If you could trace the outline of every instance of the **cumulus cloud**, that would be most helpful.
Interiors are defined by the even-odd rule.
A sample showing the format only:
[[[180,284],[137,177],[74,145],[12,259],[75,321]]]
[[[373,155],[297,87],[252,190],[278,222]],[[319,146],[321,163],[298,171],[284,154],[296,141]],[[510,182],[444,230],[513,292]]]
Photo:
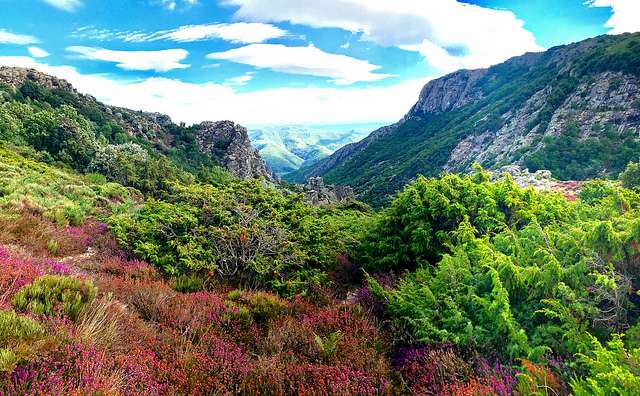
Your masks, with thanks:
[[[37,58],[41,58],[48,57],[50,54],[46,51],[38,47],[32,46],[27,48],[31,56]]]
[[[434,57],[438,67],[454,68],[461,67],[472,68],[489,66],[525,52],[541,50],[532,34],[524,28],[524,22],[520,20],[510,11],[490,9],[474,5],[460,3],[454,0],[432,0],[426,1],[404,0],[326,0],[319,2],[302,2],[298,0],[223,0],[224,5],[239,7],[233,16],[238,20],[261,22],[287,22],[319,28],[325,27],[336,28],[361,34],[363,39],[371,41],[383,46],[394,46],[413,51],[421,52],[430,63]]]
[[[166,72],[175,69],[183,69],[191,66],[180,62],[188,56],[188,51],[181,49],[172,49],[153,51],[118,51],[92,47],[76,46],[71,46],[66,48],[67,51],[77,54],[83,59],[104,61],[116,63],[116,66],[125,70],[136,70],[147,71],[152,70],[158,72]]]
[[[69,12],[75,11],[78,8],[83,5],[82,1],[80,0],[42,0],[45,2],[56,8]]]
[[[239,94],[232,86],[209,83],[197,84],[164,78],[152,78],[134,81],[112,79],[104,75],[83,75],[71,66],[50,66],[29,57],[0,57],[0,65],[31,67],[69,81],[81,92],[88,93],[109,104],[147,111],[158,111],[169,115],[176,121],[191,123],[207,120],[230,119],[246,125],[295,123],[302,124],[366,122],[391,122],[400,119],[415,102],[420,90],[427,80],[413,80],[386,87],[362,88],[275,88]]]
[[[189,42],[220,39],[236,43],[260,43],[272,39],[287,36],[288,32],[271,24],[259,23],[226,23],[189,25],[181,26],[175,29],[166,30],[150,33],[139,31],[121,31],[106,29],[100,29],[93,26],[86,26],[76,29],[70,37],[81,39],[94,39],[102,41],[115,40],[121,40],[127,42],[146,42],[164,40],[168,40],[176,42]]]
[[[5,44],[27,45],[30,44],[38,43],[38,39],[32,36],[28,35],[18,34],[12,33],[4,29],[0,29],[0,43]]]
[[[592,7],[610,7],[612,11],[612,15],[605,25],[605,27],[611,28],[610,34],[630,33],[640,31],[640,1],[636,0],[587,0],[585,4]]]
[[[275,71],[293,74],[329,77],[338,85],[345,85],[365,81],[370,82],[392,77],[388,74],[373,73],[381,67],[371,64],[367,61],[358,59],[343,55],[327,53],[311,45],[304,47],[292,47],[279,44],[252,44],[222,52],[210,53],[206,58],[220,60],[225,60],[253,66],[259,68],[267,68]]]

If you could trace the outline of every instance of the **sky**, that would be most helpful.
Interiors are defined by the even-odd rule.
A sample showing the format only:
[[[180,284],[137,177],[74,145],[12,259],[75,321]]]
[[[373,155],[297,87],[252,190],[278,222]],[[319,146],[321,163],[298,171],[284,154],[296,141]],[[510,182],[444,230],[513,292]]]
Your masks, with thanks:
[[[599,35],[640,31],[640,0],[253,0],[0,0],[0,65],[32,67],[68,80],[81,92],[90,94],[108,104],[168,114],[177,122],[230,119],[248,126],[271,124],[329,124],[397,121],[410,109],[425,82],[461,68],[483,68],[529,51],[537,51]]]

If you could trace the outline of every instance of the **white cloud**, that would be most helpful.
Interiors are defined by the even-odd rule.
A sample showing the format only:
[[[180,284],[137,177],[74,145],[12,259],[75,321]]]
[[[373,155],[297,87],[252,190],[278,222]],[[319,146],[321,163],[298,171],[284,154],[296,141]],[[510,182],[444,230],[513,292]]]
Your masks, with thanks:
[[[175,69],[183,69],[191,66],[180,62],[188,56],[188,51],[181,49],[171,49],[155,51],[117,51],[100,48],[77,46],[73,46],[65,48],[70,52],[77,54],[83,59],[94,60],[98,60],[110,62],[115,62],[117,67],[126,70],[142,70],[144,71],[153,70],[157,72],[166,72]]]
[[[243,75],[231,78],[226,81],[227,84],[232,85],[245,85],[250,81],[253,79],[253,73],[249,72],[250,73],[246,73]]]
[[[165,30],[151,33],[139,31],[121,31],[106,29],[100,29],[93,26],[85,26],[77,29],[71,34],[71,38],[84,39],[93,39],[102,41],[115,40],[121,40],[127,42],[146,42],[164,40],[168,40],[176,42],[190,42],[216,39],[220,39],[236,43],[260,43],[271,39],[283,37],[289,34],[286,30],[281,29],[271,24],[259,23],[227,23],[211,24],[189,25],[181,26],[175,29]]]
[[[50,54],[46,51],[38,47],[32,46],[27,48],[31,56],[37,58],[41,58],[48,57]]]
[[[219,24],[214,24],[192,25],[182,26],[176,29],[152,34],[141,41],[151,41],[164,39],[179,42],[188,42],[205,40],[217,38],[237,43],[260,43],[270,39],[286,36],[287,32],[271,24],[257,23],[223,23]]]
[[[610,7],[612,11],[612,15],[604,26],[613,29],[609,32],[613,34],[630,33],[640,31],[640,1],[636,0],[587,0],[585,4],[592,7]]]
[[[174,11],[179,7],[177,6],[181,3],[185,5],[185,7],[193,6],[199,3],[199,1],[197,0],[154,0],[153,2],[157,4],[170,11]]]
[[[541,50],[532,34],[524,28],[524,22],[520,20],[510,11],[490,9],[474,5],[460,3],[454,0],[328,0],[311,2],[295,0],[223,0],[224,5],[240,7],[233,15],[237,20],[263,22],[289,22],[319,28],[323,27],[338,28],[362,34],[362,38],[384,46],[394,46],[414,51],[421,51],[430,63],[434,55],[439,66],[475,68],[492,65],[528,51]],[[453,59],[443,59],[441,51],[435,52],[433,47],[438,47]]]
[[[83,5],[82,1],[80,0],[42,0],[45,2],[55,7],[65,11],[70,12],[74,11],[78,8]]]
[[[34,37],[29,35],[15,34],[8,31],[4,29],[0,29],[0,43],[5,44],[11,44],[24,45],[38,43],[38,39]]]
[[[86,75],[69,66],[50,66],[28,57],[0,57],[0,65],[31,67],[67,80],[73,84],[80,92],[89,93],[105,103],[140,110],[161,112],[169,115],[175,120],[189,123],[211,120],[229,119],[246,125],[295,123],[302,124],[367,122],[391,122],[400,119],[416,101],[420,90],[427,80],[413,80],[387,87],[363,88],[281,88],[242,93],[237,93],[233,87],[214,83],[196,84],[163,78],[152,78],[136,81],[113,80],[103,75]]]
[[[253,44],[227,51],[208,54],[206,58],[220,60],[227,60],[260,68],[267,68],[279,72],[294,74],[328,77],[337,84],[346,85],[363,81],[377,81],[392,76],[388,74],[373,73],[381,67],[371,64],[367,61],[358,59],[343,55],[327,53],[311,45],[304,47],[291,47],[279,44]]]

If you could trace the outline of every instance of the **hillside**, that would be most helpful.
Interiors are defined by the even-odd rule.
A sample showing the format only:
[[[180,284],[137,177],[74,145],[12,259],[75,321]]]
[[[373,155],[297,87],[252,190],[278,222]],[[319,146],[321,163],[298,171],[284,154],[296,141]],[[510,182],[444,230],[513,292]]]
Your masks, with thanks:
[[[89,95],[79,93],[67,82],[32,69],[0,67],[0,103],[4,102],[0,130],[6,140],[11,135],[20,135],[30,127],[29,114],[43,119],[47,116],[76,118],[73,128],[82,127],[87,132],[84,144],[88,158],[103,150],[116,150],[124,144],[135,144],[152,154],[167,157],[181,168],[190,172],[197,172],[201,167],[222,166],[229,170],[234,176],[245,179],[263,177],[271,181],[272,175],[257,152],[252,150],[247,129],[230,121],[206,122],[188,127],[173,123],[169,116],[158,113],[149,113],[105,105]],[[32,144],[36,146],[43,143],[34,137]],[[35,147],[40,150],[59,149],[52,147]],[[10,102],[26,104],[22,109]],[[90,165],[75,163],[76,167]]]
[[[630,160],[636,159],[640,144],[640,33],[614,36],[602,36],[569,45],[552,48],[542,53],[528,53],[487,69],[459,71],[430,82],[424,87],[416,104],[399,123],[378,129],[362,141],[345,146],[328,158],[288,176],[289,180],[301,180],[311,176],[322,176],[331,183],[352,185],[361,199],[379,205],[403,185],[420,174],[431,176],[445,171],[466,173],[475,162],[487,168],[496,168],[510,164],[524,165],[531,170],[548,169],[559,179],[583,180],[600,176],[616,176]]]

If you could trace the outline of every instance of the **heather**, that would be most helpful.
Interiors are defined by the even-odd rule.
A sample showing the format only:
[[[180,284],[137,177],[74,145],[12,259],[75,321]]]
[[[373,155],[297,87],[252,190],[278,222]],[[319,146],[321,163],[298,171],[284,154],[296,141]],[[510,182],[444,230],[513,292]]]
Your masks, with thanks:
[[[106,130],[70,110],[27,102],[3,106],[4,111],[23,111],[23,132],[0,151],[0,394],[41,395],[73,394],[160,395],[193,394],[345,395],[414,394],[436,395],[637,394],[640,330],[637,293],[640,240],[640,197],[636,189],[637,164],[631,164],[618,180],[595,180],[583,184],[578,198],[569,200],[560,194],[519,187],[509,176],[494,181],[481,169],[464,176],[447,174],[434,178],[419,177],[398,193],[388,207],[375,211],[358,202],[315,206],[283,185],[260,180],[239,180],[216,168],[195,171],[162,155],[119,140],[118,131],[106,142],[95,134]],[[46,146],[24,129],[31,122],[64,122],[89,134],[93,156],[57,141],[68,135],[47,134]]]

